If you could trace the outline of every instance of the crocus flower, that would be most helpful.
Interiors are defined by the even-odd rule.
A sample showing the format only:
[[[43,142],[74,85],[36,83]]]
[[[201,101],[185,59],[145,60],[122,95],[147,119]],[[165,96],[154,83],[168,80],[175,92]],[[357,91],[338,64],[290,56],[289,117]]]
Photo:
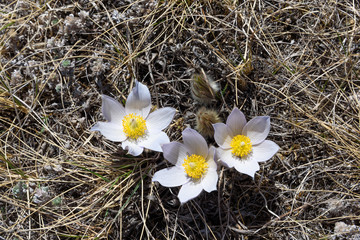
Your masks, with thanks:
[[[226,166],[231,168],[233,167],[238,171],[254,178],[255,172],[259,170],[259,166],[258,162],[263,162],[269,159],[279,150],[279,146],[271,140],[265,140],[268,135],[270,128],[270,117],[266,116],[255,117],[247,123],[243,113],[239,109],[235,108],[228,117],[226,123],[217,123],[213,125],[215,131],[214,136],[215,140],[219,146],[218,151],[220,161]]]
[[[209,148],[204,138],[195,130],[188,128],[182,132],[183,142],[185,143],[173,142],[162,146],[164,158],[176,166],[157,171],[153,176],[152,181],[156,181],[166,187],[171,187],[182,186],[178,194],[178,198],[182,204],[196,197],[204,190],[210,192],[216,189],[218,179],[217,166],[216,162],[217,160],[216,150],[213,146]]]
[[[146,86],[136,81],[135,85],[128,97],[124,108],[118,101],[106,95],[102,95],[102,113],[107,122],[97,122],[91,129],[91,131],[100,131],[103,136],[111,141],[122,142],[122,148],[132,155],[137,156],[141,154],[144,148],[156,151],[162,152],[161,145],[170,142],[168,136],[162,130],[168,126],[172,120],[176,110],[170,107],[161,108],[149,114],[151,106],[151,99],[149,90]]]

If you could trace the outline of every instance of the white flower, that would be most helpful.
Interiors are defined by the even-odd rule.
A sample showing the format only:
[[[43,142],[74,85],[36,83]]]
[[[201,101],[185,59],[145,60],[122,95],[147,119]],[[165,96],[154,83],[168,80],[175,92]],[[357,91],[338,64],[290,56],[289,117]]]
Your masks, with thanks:
[[[263,162],[269,159],[279,150],[279,146],[271,140],[265,140],[268,135],[270,128],[270,117],[266,116],[255,117],[247,123],[243,113],[239,109],[235,108],[228,117],[226,123],[219,123],[213,124],[215,132],[214,135],[215,140],[219,146],[218,150],[220,161],[230,168],[234,167],[238,171],[254,178],[255,172],[259,170],[259,166],[258,162]]]
[[[162,146],[164,158],[176,166],[157,171],[153,176],[152,181],[156,181],[166,187],[174,187],[182,185],[178,195],[180,202],[184,203],[194,198],[200,194],[203,189],[208,192],[215,191],[218,179],[217,167],[216,160],[217,162],[216,150],[213,146],[209,148],[204,138],[195,130],[187,128],[182,133],[184,143],[172,142]]]
[[[117,142],[122,142],[122,148],[132,155],[137,156],[141,154],[144,148],[156,151],[162,152],[161,145],[170,142],[169,138],[163,130],[169,125],[173,118],[176,110],[170,107],[161,108],[149,114],[151,106],[151,99],[149,90],[146,86],[136,81],[135,85],[128,97],[124,108],[118,101],[106,95],[102,95],[102,113],[107,122],[97,122],[91,129],[91,131],[99,131],[109,140]]]

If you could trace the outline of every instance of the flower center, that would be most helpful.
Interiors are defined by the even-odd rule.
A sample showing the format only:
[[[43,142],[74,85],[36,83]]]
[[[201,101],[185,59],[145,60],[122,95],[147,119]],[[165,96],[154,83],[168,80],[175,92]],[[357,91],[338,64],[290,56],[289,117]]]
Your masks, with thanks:
[[[203,174],[204,174],[208,167],[208,163],[206,162],[205,158],[199,155],[197,155],[193,154],[193,155],[187,157],[182,165],[185,169],[185,171],[187,174],[189,176],[195,179],[197,179],[201,178]]]
[[[232,140],[230,144],[232,153],[236,156],[238,157],[242,157],[248,155],[252,150],[252,144],[250,140],[247,136],[241,135],[236,135]]]
[[[123,128],[125,130],[123,130],[126,136],[132,139],[137,139],[145,134],[146,129],[147,129],[146,125],[146,121],[140,116],[138,116],[135,114],[129,114],[125,116],[122,122]]]

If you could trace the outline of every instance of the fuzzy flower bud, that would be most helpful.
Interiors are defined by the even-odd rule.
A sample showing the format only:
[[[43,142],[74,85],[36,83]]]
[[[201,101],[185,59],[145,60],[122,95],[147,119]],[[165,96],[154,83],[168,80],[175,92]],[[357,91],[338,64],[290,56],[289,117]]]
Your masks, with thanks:
[[[203,73],[197,73],[193,74],[191,84],[191,89],[192,97],[197,101],[204,104],[208,104],[212,102],[211,101],[215,99],[215,94],[219,91],[219,87],[217,83],[207,74],[206,75],[204,71],[201,72]]]
[[[207,137],[213,137],[214,133],[214,131],[213,124],[221,122],[221,120],[216,111],[203,107],[201,108],[200,108],[196,114],[196,129],[202,136]]]

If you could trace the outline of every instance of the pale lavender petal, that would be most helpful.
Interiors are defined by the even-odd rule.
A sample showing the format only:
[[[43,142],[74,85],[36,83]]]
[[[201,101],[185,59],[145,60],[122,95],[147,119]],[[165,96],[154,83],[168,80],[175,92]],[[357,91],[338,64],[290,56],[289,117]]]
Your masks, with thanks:
[[[256,145],[261,143],[261,142],[265,140],[268,135],[270,128],[270,117],[268,116],[258,116],[260,117],[256,117],[251,120],[245,125],[243,129],[242,134],[250,138],[252,145]]]
[[[245,159],[253,160],[251,161],[263,162],[268,160],[275,155],[278,150],[279,150],[279,146],[275,143],[274,142],[269,140],[266,140],[264,141],[258,145],[253,146],[252,153]]]
[[[188,128],[182,132],[183,141],[190,155],[194,154],[202,156],[207,159],[208,151],[208,146],[204,138],[195,130]]]
[[[195,182],[194,181],[190,181],[182,186],[178,194],[178,197],[180,201],[182,204],[196,197],[202,192],[203,188],[199,181]]]
[[[130,93],[127,99],[127,101],[125,105],[126,114],[135,113],[145,118],[147,117],[150,111],[151,105],[151,98],[149,90],[145,85],[136,81],[135,86]]]
[[[160,109],[153,111],[155,112],[150,113],[146,120],[147,127],[149,131],[160,131],[166,128],[171,122],[174,116],[176,111],[174,108],[169,107],[165,107]]]
[[[239,135],[242,134],[242,130],[246,123],[246,119],[244,115],[238,108],[234,108],[230,115],[229,115],[227,119],[226,124],[231,130],[234,135],[233,136]]]
[[[207,164],[208,162],[209,169],[217,170],[217,163],[216,163],[218,159],[218,154],[216,148],[213,146],[212,145],[209,149],[209,151],[207,159]]]
[[[206,174],[204,178],[201,180],[201,184],[204,190],[208,192],[210,192],[216,190],[217,188],[218,175],[217,171],[213,169],[209,169]]]
[[[183,168],[177,167],[173,167],[160,170],[156,172],[155,173],[152,179],[153,182],[157,181],[158,182],[163,186],[168,187],[174,187],[182,185],[187,183],[191,180],[190,179],[185,172]]]
[[[123,149],[128,151],[128,154],[135,156],[139,156],[143,151],[143,147],[141,147],[134,143],[127,140],[123,142],[122,143],[122,147]]]
[[[233,155],[230,149],[226,150],[219,148],[217,149],[219,156],[220,162],[227,167],[230,168],[234,167],[236,161],[239,161]]]
[[[110,141],[120,142],[124,141],[126,138],[125,134],[124,134],[122,125],[120,125],[110,122],[98,122],[89,130],[94,131],[100,131],[101,134],[107,139],[112,140]]]
[[[184,159],[187,158],[187,150],[185,146],[181,143],[177,142],[171,142],[167,144],[165,144],[162,146],[163,154],[164,158],[174,165],[180,166],[184,163]]]
[[[250,161],[239,159],[235,162],[234,167],[237,171],[248,175],[254,178],[255,172],[259,170],[260,169],[259,164],[255,161]]]
[[[226,149],[230,148],[230,144],[233,136],[232,135],[231,131],[228,127],[228,126],[223,123],[215,123],[214,125],[213,123],[214,131],[214,138],[216,142],[221,148]]]
[[[160,131],[154,133],[150,132],[149,131],[148,136],[146,139],[138,141],[138,145],[154,151],[162,152],[162,150],[161,146],[170,142],[169,139],[169,138],[165,132]]]
[[[109,122],[111,122],[116,123],[121,125],[123,117],[126,115],[125,110],[125,109],[118,101],[113,98],[106,95],[102,95],[102,113],[105,119]]]

